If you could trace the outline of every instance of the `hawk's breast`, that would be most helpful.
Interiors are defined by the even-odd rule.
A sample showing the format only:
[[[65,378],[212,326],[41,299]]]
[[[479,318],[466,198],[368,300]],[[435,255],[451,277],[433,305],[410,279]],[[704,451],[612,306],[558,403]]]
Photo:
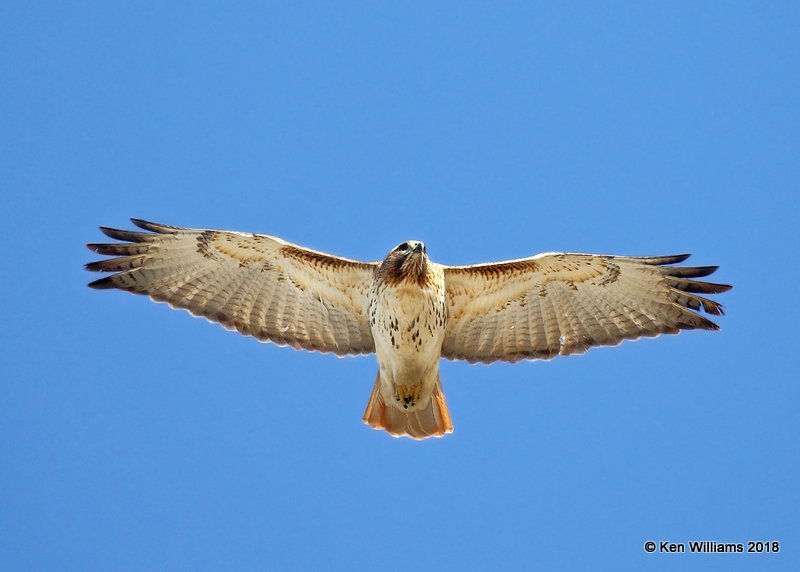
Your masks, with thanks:
[[[441,347],[444,339],[447,317],[443,271],[435,265],[429,264],[431,276],[423,285],[412,283],[387,284],[376,282],[370,292],[369,305],[370,326],[384,383],[399,384],[426,382],[432,371],[436,373],[441,355]]]

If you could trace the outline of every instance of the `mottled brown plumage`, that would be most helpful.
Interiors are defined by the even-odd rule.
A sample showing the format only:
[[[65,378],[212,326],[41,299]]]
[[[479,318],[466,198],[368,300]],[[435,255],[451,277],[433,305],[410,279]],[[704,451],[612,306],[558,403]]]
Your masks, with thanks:
[[[717,325],[695,312],[722,315],[722,305],[701,295],[724,293],[731,286],[695,280],[713,273],[718,267],[678,267],[689,255],[638,257],[561,253],[547,253],[520,260],[449,268],[429,261],[423,243],[412,240],[398,245],[380,262],[359,262],[314,251],[265,235],[174,227],[132,219],[145,232],[100,228],[106,236],[125,242],[87,245],[95,252],[115,257],[87,264],[87,270],[114,273],[89,284],[95,289],[115,288],[151,297],[259,339],[297,348],[347,355],[377,353],[379,372],[363,420],[371,426],[415,438],[440,436],[453,430],[439,376],[440,357],[479,362],[543,359],[583,352],[593,346],[614,345],[626,339],[678,332],[683,329],[718,329]]]
[[[177,228],[134,219],[134,224],[156,234],[100,229],[110,237],[133,241],[126,245],[89,244],[89,248],[99,253],[123,256],[86,265],[90,271],[120,272],[89,284],[94,288],[115,288],[149,296],[156,301],[164,302],[261,340],[304,349],[347,355],[373,353],[374,345],[365,311],[369,283],[377,265],[353,261],[320,253],[285,243],[279,239],[263,235]]]
[[[397,285],[403,282],[410,282],[422,287],[432,278],[428,272],[428,263],[425,246],[419,241],[408,241],[393,249],[380,264],[375,277],[377,281],[390,285]]]

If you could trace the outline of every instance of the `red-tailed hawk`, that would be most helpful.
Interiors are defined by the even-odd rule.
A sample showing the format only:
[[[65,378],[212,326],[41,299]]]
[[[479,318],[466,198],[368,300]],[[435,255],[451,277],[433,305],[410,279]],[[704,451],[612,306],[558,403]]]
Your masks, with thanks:
[[[363,420],[374,428],[418,439],[452,433],[452,425],[439,378],[440,357],[483,363],[540,359],[585,352],[591,346],[616,345],[621,341],[689,329],[717,330],[719,326],[691,310],[717,315],[724,313],[720,304],[698,295],[726,292],[731,286],[693,280],[713,273],[717,266],[675,267],[690,255],[636,257],[548,252],[524,259],[451,268],[429,261],[423,243],[409,240],[395,247],[382,262],[360,262],[317,252],[266,235],[173,227],[132,219],[146,233],[100,227],[104,235],[125,242],[87,245],[92,251],[114,257],[86,265],[87,270],[116,273],[89,284],[98,289],[115,288],[152,297],[263,341],[341,355],[377,353],[379,371]]]

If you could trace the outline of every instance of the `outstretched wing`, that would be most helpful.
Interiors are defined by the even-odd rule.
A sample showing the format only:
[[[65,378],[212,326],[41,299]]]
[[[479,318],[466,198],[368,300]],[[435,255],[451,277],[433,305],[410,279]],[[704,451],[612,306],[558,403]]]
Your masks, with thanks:
[[[154,300],[164,302],[264,341],[342,355],[371,353],[375,349],[366,314],[367,296],[375,264],[348,260],[303,248],[270,236],[223,231],[180,228],[131,219],[135,225],[149,232],[135,232],[101,227],[102,232],[112,238],[127,242],[108,244],[88,244],[88,248],[98,253],[117,257],[87,264],[88,271],[118,272],[91,283],[92,288],[115,288],[149,296]]]
[[[701,309],[716,316],[723,313],[723,306],[696,293],[720,293],[729,290],[731,286],[691,280],[712,274],[718,267],[682,267],[664,266],[683,262],[689,255],[653,257],[631,257],[562,253],[545,253],[527,259],[462,267],[444,267],[449,314],[442,356],[451,359],[464,359],[471,362],[514,361],[580,353],[593,346],[616,345],[623,340],[668,333],[677,333],[682,329],[718,329],[717,325],[692,311]]]

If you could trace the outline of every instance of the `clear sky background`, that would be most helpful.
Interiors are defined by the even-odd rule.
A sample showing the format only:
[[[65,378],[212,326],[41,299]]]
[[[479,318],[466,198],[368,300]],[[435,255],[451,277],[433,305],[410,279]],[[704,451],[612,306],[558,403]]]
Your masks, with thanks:
[[[796,2],[655,3],[417,2],[154,3],[112,7],[103,2],[3,2],[0,8],[0,162],[3,326],[0,332],[0,567],[5,570],[439,569],[800,570],[797,310],[800,117],[800,8]],[[347,257],[377,260],[402,239],[423,239],[433,260],[450,265],[497,260],[556,250],[641,255],[693,252],[692,263],[721,265],[713,280],[732,283],[719,333],[690,332],[543,362],[481,366],[443,362],[442,377],[456,433],[426,442],[393,439],[360,423],[377,367],[374,357],[342,359],[259,343],[134,295],[89,290],[83,264],[96,258],[83,244],[102,240],[97,225],[128,227],[131,215],[175,225],[261,232]],[[644,553],[643,542],[650,540],[781,541],[780,555],[669,555]]]

